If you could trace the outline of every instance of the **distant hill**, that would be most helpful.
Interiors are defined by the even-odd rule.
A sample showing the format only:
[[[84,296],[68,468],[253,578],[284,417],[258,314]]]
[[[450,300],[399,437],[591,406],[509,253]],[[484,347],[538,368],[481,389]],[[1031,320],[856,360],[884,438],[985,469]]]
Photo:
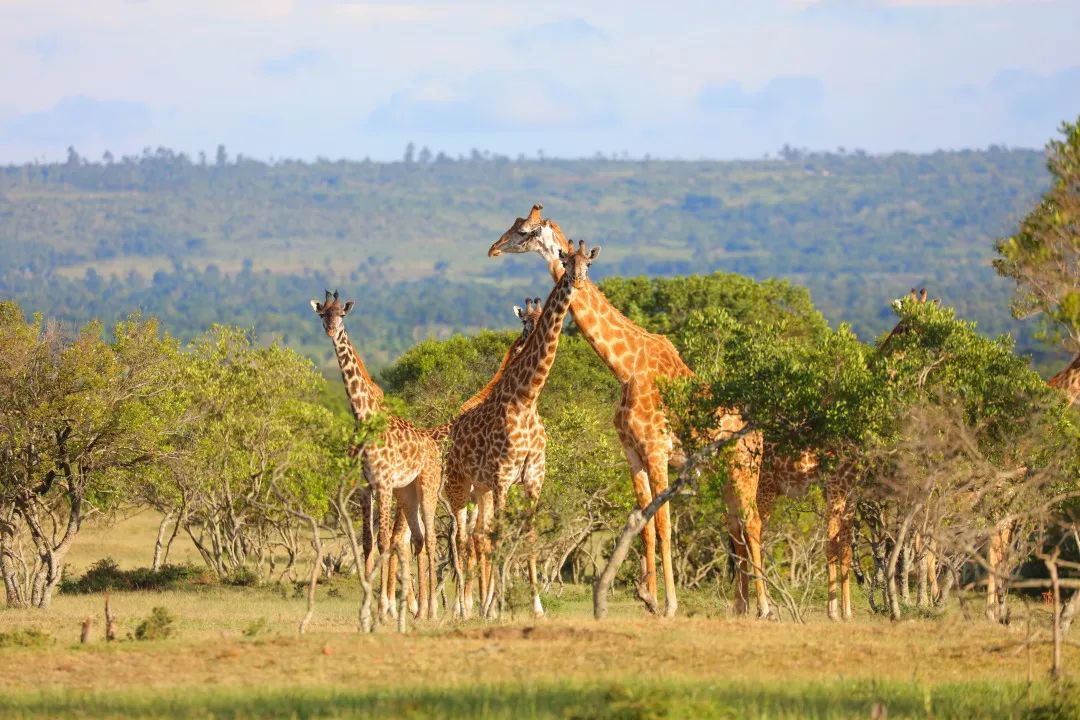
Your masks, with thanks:
[[[830,322],[849,321],[866,340],[892,326],[888,302],[913,287],[925,287],[990,333],[1013,331],[1024,351],[1046,352],[1031,340],[1031,324],[1012,321],[1007,311],[1011,288],[990,268],[993,238],[1009,232],[1048,184],[1041,152],[995,148],[924,155],[807,154],[792,151],[777,159],[733,162],[574,160],[512,161],[501,156],[419,163],[330,162],[269,164],[243,159],[204,165],[164,149],[106,165],[87,163],[73,154],[68,163],[0,167],[0,295],[15,297],[26,309],[73,321],[118,317],[137,307],[160,316],[170,329],[184,338],[215,322],[254,326],[263,336],[280,338],[322,360],[330,348],[306,302],[335,286],[358,303],[350,325],[375,365],[384,363],[421,338],[487,327],[514,327],[511,304],[548,291],[551,282],[537,257],[486,258],[486,248],[536,200],[571,235],[605,246],[595,275],[672,275],[731,270],[758,278],[779,276],[807,286]]]

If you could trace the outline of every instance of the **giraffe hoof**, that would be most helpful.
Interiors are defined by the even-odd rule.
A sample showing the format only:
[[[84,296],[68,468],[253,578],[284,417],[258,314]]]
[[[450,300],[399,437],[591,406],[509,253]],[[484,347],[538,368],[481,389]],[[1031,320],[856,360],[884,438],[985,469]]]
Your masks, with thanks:
[[[545,613],[544,609],[541,602],[539,595],[533,597],[533,616],[539,618],[544,617]]]

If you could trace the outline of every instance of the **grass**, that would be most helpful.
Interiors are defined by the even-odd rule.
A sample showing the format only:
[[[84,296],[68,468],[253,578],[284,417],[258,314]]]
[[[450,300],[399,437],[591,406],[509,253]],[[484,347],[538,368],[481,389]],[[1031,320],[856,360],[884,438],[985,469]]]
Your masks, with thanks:
[[[295,634],[305,604],[289,585],[248,588],[214,585],[174,591],[112,592],[110,601],[124,639],[160,607],[174,618],[170,638],[104,643],[101,595],[57,595],[50,610],[0,610],[0,636],[46,638],[48,642],[14,642],[0,649],[0,717],[197,717],[248,718],[279,717],[706,718],[867,718],[874,703],[884,703],[890,717],[1021,717],[1034,704],[1047,702],[1048,649],[1043,645],[1025,653],[1021,620],[1006,628],[964,618],[959,612],[893,624],[866,614],[844,626],[817,619],[805,625],[759,622],[729,616],[718,602],[705,613],[706,598],[685,595],[698,612],[667,621],[647,617],[630,598],[616,597],[610,619],[600,624],[589,617],[589,591],[570,587],[549,603],[550,617],[538,623],[525,616],[487,624],[443,618],[433,623],[413,623],[406,637],[385,626],[371,636],[356,633],[357,592],[352,581],[344,579],[320,588],[315,617],[306,636]],[[156,519],[136,515],[108,533],[118,542],[105,549],[125,565],[146,564],[146,544],[136,553],[135,537],[151,543]],[[90,644],[77,644],[82,621],[94,618]],[[1069,647],[1065,666],[1080,667],[1080,651]],[[1029,671],[1037,682],[1027,688]]]
[[[288,717],[293,718],[539,718],[644,720],[655,718],[869,718],[875,705],[888,708],[889,717],[982,718],[1021,716],[1023,689],[1001,684],[924,686],[885,682],[835,682],[824,684],[791,684],[675,682],[663,684],[648,680],[634,683],[484,684],[468,686],[353,689],[279,690],[257,695],[232,691],[201,690],[194,693],[138,694],[107,694],[45,693],[0,701],[0,711],[5,717],[232,718]]]

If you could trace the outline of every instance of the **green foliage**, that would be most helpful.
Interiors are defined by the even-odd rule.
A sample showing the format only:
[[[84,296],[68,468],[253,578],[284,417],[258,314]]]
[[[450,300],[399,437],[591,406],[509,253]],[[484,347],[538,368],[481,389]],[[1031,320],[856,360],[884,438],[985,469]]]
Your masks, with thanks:
[[[19,647],[43,647],[53,643],[53,638],[47,633],[41,630],[34,628],[25,628],[4,632],[0,632],[0,648]]]
[[[824,317],[812,304],[809,291],[785,280],[769,279],[758,282],[746,276],[718,272],[712,274],[665,278],[609,278],[600,284],[605,296],[631,319],[652,332],[664,334],[677,334],[696,312],[705,309],[724,309],[736,323],[747,324],[752,323],[769,324],[782,321],[787,324],[786,331],[791,334],[806,335],[822,331],[827,325]]]
[[[1013,305],[1014,313],[1018,318],[1041,312],[1050,324],[1065,332],[1074,342],[1080,341],[1080,293],[1076,290],[1080,283],[1080,232],[1080,119],[1074,123],[1063,123],[1061,127],[1062,139],[1049,141],[1047,148],[1051,187],[1022,221],[1016,234],[998,241],[996,245],[998,257],[993,264],[1000,275],[1016,281],[1016,293]]]
[[[137,625],[134,632],[134,639],[151,641],[167,639],[175,634],[174,624],[176,619],[165,607],[153,607],[150,615]]]
[[[786,455],[802,449],[865,445],[885,431],[886,411],[883,379],[868,366],[868,350],[845,325],[834,331],[824,327],[806,335],[801,327],[792,332],[790,322],[738,324],[725,311],[712,309],[692,315],[679,337],[687,359],[698,369],[698,377],[672,385],[667,397],[678,415],[687,421],[676,428],[689,447],[712,435],[699,432],[714,425],[716,407],[737,407],[748,422],[761,431]]]
[[[102,326],[94,321],[69,334],[37,317],[27,323],[14,303],[0,304],[0,508],[2,535],[28,533],[42,562],[34,566],[13,561],[3,564],[9,600],[45,607],[61,575],[62,560],[76,538],[87,506],[106,512],[131,499],[137,486],[156,475],[156,466],[174,439],[182,410],[176,391],[179,368],[178,343],[160,334],[157,322],[135,314],[114,326],[111,341],[104,337]]]
[[[1008,458],[1009,453],[1019,448],[1014,444],[1019,418],[1032,418],[1043,410],[1052,414],[1047,431],[1057,429],[1056,441],[1066,442],[1068,432],[1063,397],[1045,384],[1024,359],[1014,354],[1012,339],[1006,336],[990,339],[979,334],[973,322],[958,319],[953,310],[934,303],[921,303],[905,299],[894,304],[902,331],[893,335],[881,351],[879,371],[889,378],[889,405],[897,412],[918,402],[930,402],[960,405],[965,423],[977,429],[982,451],[1005,463],[1030,462],[1031,458]]]
[[[244,628],[243,633],[244,637],[253,638],[266,634],[271,631],[269,624],[265,617],[260,617],[250,623]]]
[[[137,568],[130,570],[122,570],[110,556],[95,562],[80,578],[65,578],[60,586],[62,592],[72,594],[92,594],[110,590],[129,591],[160,591],[184,589],[212,581],[212,577],[207,577],[206,570],[190,564],[178,565],[167,564],[156,570],[149,568]]]

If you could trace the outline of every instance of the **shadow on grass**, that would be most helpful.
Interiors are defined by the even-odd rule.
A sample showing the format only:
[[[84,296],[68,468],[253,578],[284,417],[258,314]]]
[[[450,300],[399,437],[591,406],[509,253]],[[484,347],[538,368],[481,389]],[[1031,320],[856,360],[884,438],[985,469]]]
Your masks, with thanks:
[[[939,685],[863,682],[837,682],[812,684],[686,683],[662,684],[652,681],[639,687],[617,684],[480,685],[467,687],[352,690],[297,689],[264,691],[253,689],[201,690],[111,694],[47,693],[0,697],[0,716],[19,718],[62,717],[91,718],[228,718],[238,720],[263,718],[560,718],[567,720],[644,720],[672,718],[869,718],[878,702],[885,707],[890,719],[916,717],[953,718],[993,718],[1024,717],[1027,706],[1022,686],[984,683]],[[1045,687],[1035,692],[1037,703],[1048,697]]]

